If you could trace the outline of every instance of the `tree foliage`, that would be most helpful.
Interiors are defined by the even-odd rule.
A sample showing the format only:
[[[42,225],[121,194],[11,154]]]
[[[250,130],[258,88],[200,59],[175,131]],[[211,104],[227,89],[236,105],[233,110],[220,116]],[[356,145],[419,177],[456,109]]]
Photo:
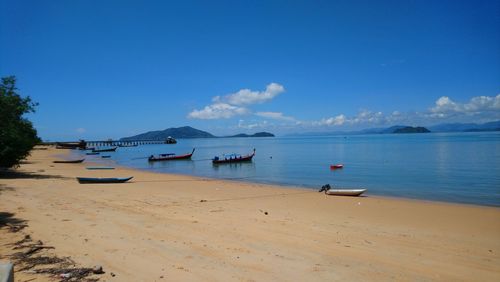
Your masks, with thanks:
[[[1,79],[0,90],[0,167],[4,167],[8,168],[19,164],[20,160],[28,156],[30,151],[40,140],[37,136],[37,133],[30,121],[23,117],[24,114],[34,112],[35,108],[38,104],[32,101],[29,96],[24,98],[17,93],[16,82],[15,76],[9,76]]]

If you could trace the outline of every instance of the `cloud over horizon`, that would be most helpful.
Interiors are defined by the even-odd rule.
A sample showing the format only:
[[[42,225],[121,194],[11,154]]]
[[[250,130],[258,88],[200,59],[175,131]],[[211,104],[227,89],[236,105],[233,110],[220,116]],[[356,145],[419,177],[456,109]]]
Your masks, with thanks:
[[[212,103],[199,110],[193,110],[188,114],[188,118],[205,120],[226,119],[242,116],[251,116],[250,121],[239,119],[235,128],[254,129],[293,130],[302,129],[316,130],[334,128],[341,130],[350,130],[381,126],[403,125],[420,126],[431,126],[439,123],[468,122],[474,122],[481,123],[500,119],[500,94],[493,96],[480,96],[472,97],[468,102],[457,102],[446,96],[439,97],[430,107],[419,112],[402,112],[397,110],[387,113],[365,109],[360,110],[357,114],[349,116],[344,113],[339,113],[333,116],[322,118],[318,120],[301,120],[280,111],[263,111],[253,112],[249,106],[268,102],[285,91],[284,87],[277,83],[269,83],[263,91],[253,91],[249,89],[242,89],[234,93],[223,96],[216,96],[212,98]]]
[[[265,91],[253,91],[249,89],[242,89],[237,92],[223,96],[216,96],[212,98],[212,104],[207,106],[200,110],[194,110],[189,113],[187,117],[194,119],[225,119],[240,115],[246,115],[251,113],[251,110],[245,107],[251,105],[264,103],[271,100],[278,95],[286,91],[282,85],[273,82],[267,85]]]
[[[361,110],[357,115],[350,117],[346,117],[343,113],[334,117],[324,118],[318,121],[306,122],[302,122],[302,124],[309,124],[314,127],[323,126],[331,127],[334,126],[354,126],[359,125],[372,126],[381,125],[379,126],[394,125],[397,123],[404,123],[408,125],[416,125],[427,126],[444,122],[479,122],[481,123],[500,119],[500,93],[496,96],[482,96],[472,97],[469,102],[463,103],[456,102],[445,95],[437,99],[433,106],[422,112],[409,112],[403,113],[399,111],[394,111],[390,114],[386,114],[380,111],[375,112],[368,110]],[[471,120],[472,116],[475,119]]]

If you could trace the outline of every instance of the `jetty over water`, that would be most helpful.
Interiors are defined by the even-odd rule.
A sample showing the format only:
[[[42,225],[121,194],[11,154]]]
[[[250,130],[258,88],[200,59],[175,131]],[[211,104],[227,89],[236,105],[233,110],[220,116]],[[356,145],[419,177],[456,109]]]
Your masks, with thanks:
[[[100,140],[102,141],[84,141],[86,142],[86,146],[90,147],[109,146],[122,146],[141,145],[162,144],[171,144],[164,140],[129,140],[125,141],[117,140],[110,140],[104,141]]]
[[[85,149],[91,147],[119,146],[136,146],[140,145],[163,144],[174,144],[178,142],[172,137],[170,137],[165,140],[160,140],[156,139],[146,140],[143,139],[139,140],[93,140],[89,141],[83,140],[68,142],[45,142],[41,145],[55,145],[59,148],[70,149]]]

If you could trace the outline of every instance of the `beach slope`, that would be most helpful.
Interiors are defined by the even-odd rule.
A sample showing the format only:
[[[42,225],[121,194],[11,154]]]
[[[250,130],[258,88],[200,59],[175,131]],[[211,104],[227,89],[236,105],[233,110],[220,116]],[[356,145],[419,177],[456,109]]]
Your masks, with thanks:
[[[25,221],[28,226],[18,233],[36,238],[53,247],[58,256],[67,257],[84,266],[102,265],[106,273],[98,276],[104,281],[300,281],[441,280],[500,281],[500,208],[374,197],[335,197],[309,190],[147,172],[121,168],[103,171],[89,171],[84,168],[89,164],[53,164],[52,161],[62,157],[62,151],[50,148],[46,150],[34,150],[31,157],[18,170],[19,176],[0,179],[0,212],[10,214]],[[135,176],[129,184],[77,184],[76,176],[118,177]],[[18,238],[4,226],[0,225],[0,256],[5,260],[13,252],[11,243]],[[33,274],[19,272],[15,277],[26,278]]]

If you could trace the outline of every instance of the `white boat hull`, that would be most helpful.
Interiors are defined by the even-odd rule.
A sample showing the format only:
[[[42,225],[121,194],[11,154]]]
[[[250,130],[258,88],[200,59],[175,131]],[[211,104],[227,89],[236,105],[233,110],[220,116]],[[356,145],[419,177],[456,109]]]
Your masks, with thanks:
[[[329,195],[346,196],[358,196],[364,193],[367,189],[329,189],[331,190],[327,190],[325,193]]]

